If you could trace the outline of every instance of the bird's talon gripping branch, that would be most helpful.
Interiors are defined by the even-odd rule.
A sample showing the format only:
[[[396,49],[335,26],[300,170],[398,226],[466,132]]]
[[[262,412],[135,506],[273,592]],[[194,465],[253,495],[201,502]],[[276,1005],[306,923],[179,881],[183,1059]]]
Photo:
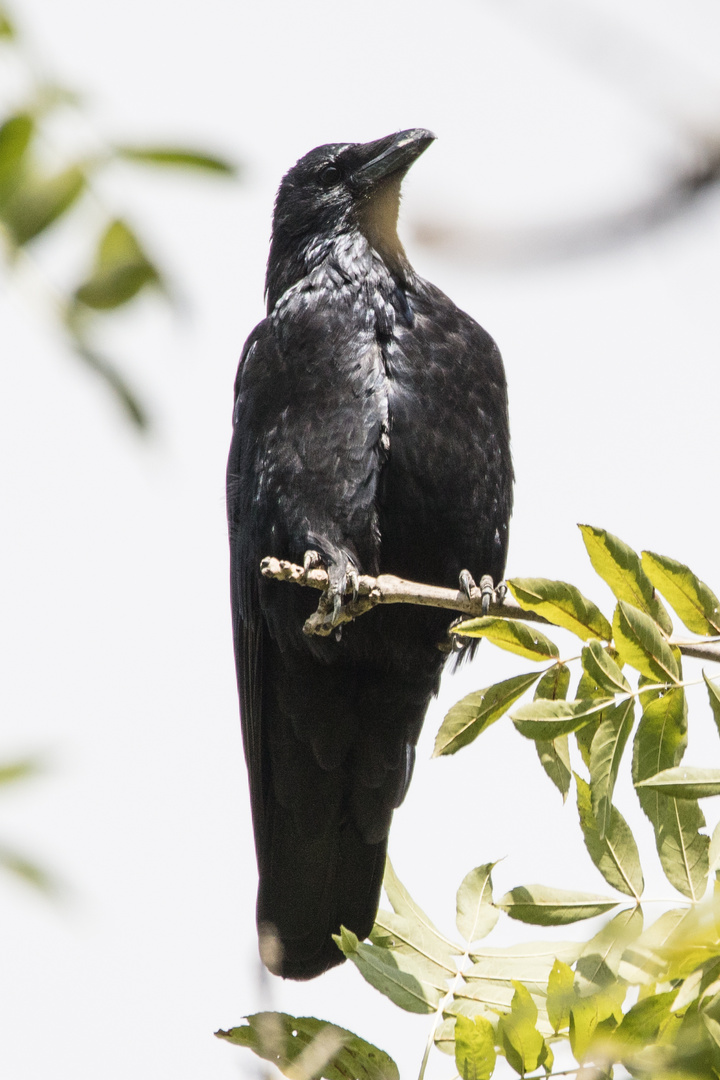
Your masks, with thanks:
[[[464,569],[460,572],[459,581],[461,590],[470,601],[473,597],[473,592],[477,587],[474,579],[469,570]]]
[[[494,597],[494,582],[491,576],[486,574],[481,577],[480,587],[482,599],[482,611],[484,617],[488,615],[490,604]]]

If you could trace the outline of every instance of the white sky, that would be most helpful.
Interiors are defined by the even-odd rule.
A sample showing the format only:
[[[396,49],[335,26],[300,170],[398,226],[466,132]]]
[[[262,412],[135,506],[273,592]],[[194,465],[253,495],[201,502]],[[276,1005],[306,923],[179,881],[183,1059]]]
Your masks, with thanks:
[[[419,1068],[428,1021],[402,1013],[368,988],[349,964],[310,984],[258,986],[254,921],[255,868],[230,643],[223,491],[234,370],[243,340],[262,313],[262,286],[272,202],[282,171],[321,141],[370,139],[410,125],[431,127],[440,137],[407,179],[402,228],[414,266],[480,320],[499,342],[508,370],[517,485],[508,573],[573,580],[610,611],[609,595],[591,573],[575,522],[600,524],[632,543],[680,558],[718,590],[715,472],[719,391],[717,300],[720,263],[720,193],[705,194],[691,212],[645,237],[572,260],[515,265],[428,247],[412,240],[418,226],[446,227],[480,236],[596,216],[649,194],[688,151],[677,130],[720,125],[719,12],[711,0],[591,0],[380,2],[206,0],[200,8],[147,0],[108,5],[79,0],[17,0],[16,13],[46,64],[85,95],[95,130],[106,137],[199,144],[240,158],[247,168],[243,185],[120,170],[99,185],[104,204],[136,225],[185,302],[180,324],[148,301],[115,320],[103,343],[133,375],[158,420],[156,437],[144,445],[130,432],[103,388],[62,348],[32,306],[15,291],[1,298],[0,428],[3,462],[2,757],[37,752],[48,762],[44,776],[1,796],[0,837],[44,862],[67,886],[58,905],[3,877],[0,904],[4,938],[0,979],[0,1073],[9,1080],[223,1079],[253,1074],[253,1056],[213,1039],[212,1032],[266,1006],[346,1025],[392,1053],[406,1078]],[[581,845],[572,798],[565,808],[537,764],[533,747],[502,721],[453,760],[428,761],[442,712],[461,695],[526,668],[483,645],[476,666],[447,681],[428,717],[410,795],[396,816],[390,848],[399,876],[447,932],[453,932],[454,890],[472,865],[507,856],[495,873],[496,893],[532,880],[607,891]],[[669,895],[625,777],[618,800],[646,842],[648,893]],[[708,764],[718,747],[701,694],[688,759]],[[69,235],[57,251],[37,246],[56,273],[79,256]],[[523,928],[503,923],[492,944],[519,938]],[[452,1062],[437,1054],[431,1076],[451,1076]]]

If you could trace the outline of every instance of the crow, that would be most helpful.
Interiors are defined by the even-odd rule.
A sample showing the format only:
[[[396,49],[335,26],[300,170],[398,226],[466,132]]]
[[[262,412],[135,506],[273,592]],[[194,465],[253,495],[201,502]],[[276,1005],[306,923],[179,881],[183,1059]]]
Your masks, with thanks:
[[[276,198],[266,279],[267,317],[249,334],[237,372],[227,484],[235,654],[259,876],[257,914],[261,959],[274,974],[309,980],[345,959],[331,937],[344,925],[362,939],[369,934],[377,912],[391,818],[407,791],[424,714],[439,686],[451,613],[420,607],[380,607],[324,637],[304,635],[303,624],[314,608],[313,591],[261,578],[260,560],[269,555],[328,570],[330,608],[336,615],[361,574],[387,573],[442,586],[472,586],[471,574],[487,574],[500,583],[505,565],[513,485],[505,373],[499,351],[489,335],[437,288],[414,273],[396,232],[401,183],[408,169],[436,137],[425,129],[410,129],[367,143],[330,144],[313,149],[285,174]]]

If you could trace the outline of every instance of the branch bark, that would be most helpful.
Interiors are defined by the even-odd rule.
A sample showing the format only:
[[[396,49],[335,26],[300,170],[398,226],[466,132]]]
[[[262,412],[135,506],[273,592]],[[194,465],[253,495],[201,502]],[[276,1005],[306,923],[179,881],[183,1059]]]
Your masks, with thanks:
[[[357,596],[349,599],[343,605],[339,618],[333,616],[331,603],[325,603],[325,597],[321,596],[317,610],[305,621],[304,632],[309,635],[328,636],[341,622],[350,622],[380,604],[409,604],[441,608],[471,617],[482,617],[482,597],[480,588],[473,589],[470,598],[462,591],[413,582],[391,575],[384,574],[377,577],[360,575]],[[320,568],[305,570],[299,565],[272,557],[265,557],[260,565],[263,577],[313,588],[324,593],[329,583],[326,571]],[[683,655],[720,663],[720,642],[697,640],[693,641],[671,638],[669,644],[678,648]],[[501,603],[492,598],[488,611],[489,615],[551,625],[544,617],[522,608],[507,595]]]

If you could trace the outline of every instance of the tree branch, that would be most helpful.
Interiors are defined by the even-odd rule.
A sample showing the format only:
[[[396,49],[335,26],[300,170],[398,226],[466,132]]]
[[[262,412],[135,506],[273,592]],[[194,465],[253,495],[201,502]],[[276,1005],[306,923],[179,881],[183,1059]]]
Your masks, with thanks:
[[[357,597],[348,599],[337,617],[333,615],[332,602],[326,602],[325,595],[321,596],[317,610],[307,619],[303,629],[307,635],[328,636],[341,622],[349,622],[380,604],[411,604],[445,609],[470,617],[483,616],[481,589],[475,588],[469,598],[461,591],[408,581],[392,575],[383,574],[376,577],[365,575],[359,577]],[[320,568],[305,570],[299,565],[272,557],[265,557],[261,564],[261,573],[266,578],[313,588],[325,594],[329,580],[326,571]],[[491,599],[488,615],[553,625],[542,616],[522,608],[506,595],[502,602]],[[689,641],[671,638],[669,643],[679,649],[682,654],[708,661],[720,662],[720,642]]]

